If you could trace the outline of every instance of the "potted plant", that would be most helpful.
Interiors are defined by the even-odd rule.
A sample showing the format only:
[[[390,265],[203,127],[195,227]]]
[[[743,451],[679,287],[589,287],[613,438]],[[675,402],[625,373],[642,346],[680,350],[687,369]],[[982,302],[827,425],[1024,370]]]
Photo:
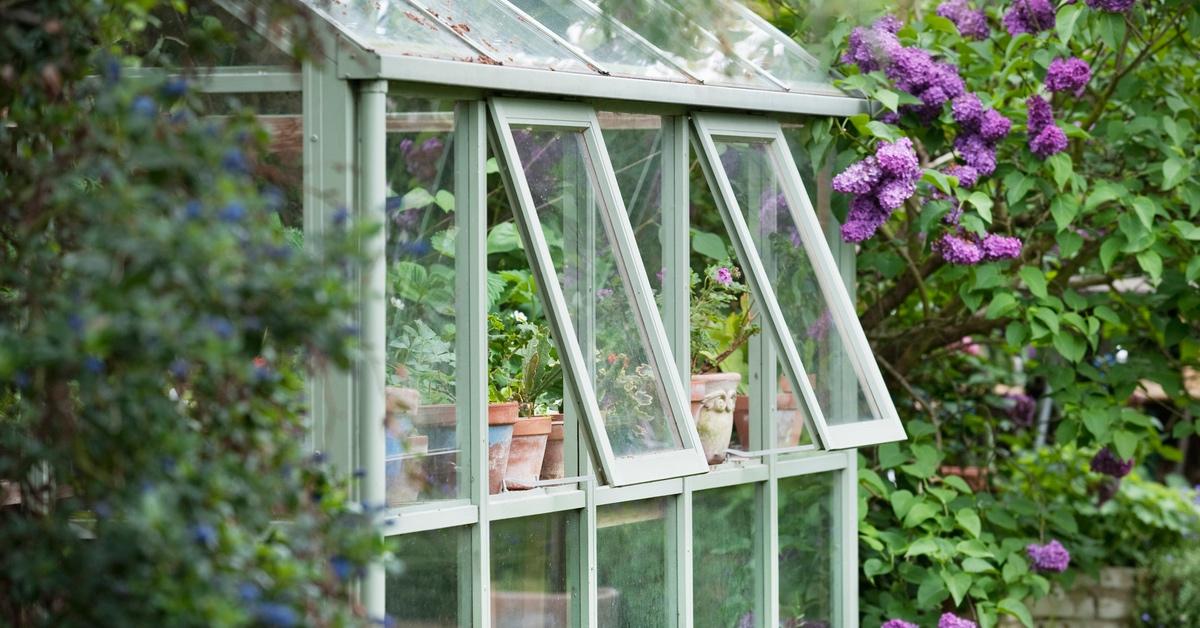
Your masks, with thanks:
[[[726,261],[706,267],[702,278],[693,272],[690,283],[691,406],[703,449],[710,464],[723,463],[732,432],[737,393],[745,363],[732,364],[748,342],[759,330],[746,286],[742,282],[741,270]]]
[[[493,401],[517,404],[518,416],[514,425],[503,479],[507,489],[530,489],[540,477],[550,434],[556,417],[561,428],[561,414],[551,411],[561,400],[562,371],[548,327],[543,323],[530,321],[522,311],[515,311],[506,316],[489,314],[489,395]],[[561,450],[561,438],[557,444]]]

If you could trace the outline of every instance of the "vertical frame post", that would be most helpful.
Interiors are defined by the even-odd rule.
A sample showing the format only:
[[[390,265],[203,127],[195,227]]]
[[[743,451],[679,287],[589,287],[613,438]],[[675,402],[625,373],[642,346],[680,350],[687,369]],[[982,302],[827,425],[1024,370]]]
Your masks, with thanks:
[[[375,80],[359,83],[357,138],[359,152],[358,221],[379,227],[363,238],[361,245],[366,258],[360,279],[361,337],[362,355],[359,367],[360,382],[357,388],[359,464],[365,472],[361,489],[361,501],[373,512],[382,512],[386,499],[385,459],[386,309],[386,224],[386,107],[387,81]],[[376,562],[368,566],[361,588],[362,603],[370,617],[385,616],[384,571],[382,563]]]
[[[678,370],[684,390],[690,390],[690,333],[689,329],[690,305],[690,254],[689,137],[686,116],[663,117],[662,134],[662,227],[661,238],[663,261],[666,270],[663,283],[663,318],[670,347],[675,356]],[[671,498],[666,513],[666,592],[665,609],[668,626],[691,628],[693,621],[692,613],[691,510],[690,492],[686,488],[681,494]]]
[[[857,450],[851,449],[842,453],[846,456],[846,467],[838,472],[835,492],[834,517],[835,525],[834,538],[838,539],[839,551],[833,552],[833,583],[839,592],[835,600],[833,625],[849,628],[859,628],[858,591],[859,578],[858,569],[858,543],[857,524],[858,518],[857,467]]]
[[[304,227],[306,246],[313,246],[338,220],[339,211],[344,217],[354,203],[354,130],[355,116],[354,95],[349,83],[336,77],[336,67],[307,60],[302,69],[303,182]],[[311,423],[308,439],[310,448],[324,455],[335,472],[349,478],[356,462],[352,424],[355,375],[350,371],[322,370],[309,379],[307,385]],[[346,278],[352,282],[358,282],[356,275]],[[346,321],[357,326],[359,320]]]
[[[488,493],[487,352],[487,259],[486,104],[481,101],[464,101],[457,104],[455,112],[454,165],[457,234],[455,255],[457,312],[456,316],[457,394],[459,449],[460,481],[478,512],[478,522],[466,531],[470,551],[460,562],[460,626],[490,626],[490,523],[488,515]]]

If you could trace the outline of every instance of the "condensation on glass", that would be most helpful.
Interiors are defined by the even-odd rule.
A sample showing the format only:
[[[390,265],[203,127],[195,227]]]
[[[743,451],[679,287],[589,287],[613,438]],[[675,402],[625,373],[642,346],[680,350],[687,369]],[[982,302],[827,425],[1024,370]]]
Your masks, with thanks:
[[[454,115],[452,102],[391,98],[388,103],[387,134],[387,315],[386,388],[388,408],[388,431],[386,447],[387,506],[394,507],[417,501],[454,498],[460,495],[459,460],[461,447],[457,412],[455,335],[457,315],[455,289],[456,278],[453,146]]]
[[[617,458],[680,449],[684,446],[668,408],[664,382],[646,347],[649,343],[644,327],[637,318],[629,275],[614,251],[613,226],[608,221],[609,212],[598,207],[604,201],[596,187],[597,174],[587,155],[583,132],[517,125],[512,130],[522,172],[530,189],[533,205],[554,262],[557,275],[591,378],[602,419],[613,453]]]
[[[391,624],[397,628],[458,628],[460,601],[458,597],[460,578],[464,570],[470,571],[470,554],[469,532],[466,528],[456,527],[390,537],[387,543],[396,560],[386,580],[386,608]]]
[[[568,586],[568,523],[573,513],[558,512],[545,515],[492,522],[491,527],[491,614],[493,628],[568,628],[574,600]]]
[[[728,628],[732,626],[754,625],[755,593],[755,484],[743,484],[730,487],[693,492],[693,615],[695,628]]]
[[[666,546],[668,534],[667,521],[668,499],[660,498],[607,505],[597,508],[597,522],[598,624],[600,628],[655,628],[673,625],[667,615],[667,557]]]
[[[835,529],[835,509],[838,474],[824,473],[779,479],[778,485],[779,585],[779,617],[781,626],[834,626],[835,593],[834,586],[835,565],[840,563],[840,541]]]

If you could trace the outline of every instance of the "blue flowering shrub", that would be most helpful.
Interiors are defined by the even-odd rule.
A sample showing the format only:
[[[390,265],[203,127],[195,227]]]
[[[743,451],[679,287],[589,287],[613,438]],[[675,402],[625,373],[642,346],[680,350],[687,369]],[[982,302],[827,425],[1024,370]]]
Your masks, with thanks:
[[[1032,626],[1027,601],[1102,565],[1152,565],[1154,548],[1197,533],[1196,517],[1165,472],[1181,460],[1180,444],[1197,434],[1200,405],[1183,390],[1184,374],[1200,365],[1200,179],[1195,166],[1200,87],[1200,4],[1181,0],[999,0],[943,0],[926,3],[876,3],[876,14],[801,0],[761,0],[757,8],[841,72],[841,85],[875,101],[875,114],[807,122],[796,137],[813,161],[833,173],[831,204],[846,245],[857,248],[859,315],[900,410],[910,440],[862,452],[860,493],[863,626],[894,620],[924,625],[995,625],[1004,614]],[[1153,408],[1130,400],[1160,386],[1163,392]]]
[[[266,134],[247,113],[213,121],[195,115],[201,99],[184,80],[139,84],[123,77],[122,66],[135,61],[120,50],[165,12],[174,14],[179,3],[50,0],[6,4],[0,11],[0,334],[0,471],[5,505],[0,510],[0,621],[5,626],[342,626],[368,622],[351,602],[352,581],[381,548],[361,507],[348,503],[345,483],[306,451],[305,380],[317,369],[352,366],[356,330],[346,324],[355,304],[350,289],[357,234],[348,231],[302,248],[279,212],[284,196],[260,170],[267,153]],[[205,28],[188,31],[193,52],[220,40],[220,29],[194,15]]]

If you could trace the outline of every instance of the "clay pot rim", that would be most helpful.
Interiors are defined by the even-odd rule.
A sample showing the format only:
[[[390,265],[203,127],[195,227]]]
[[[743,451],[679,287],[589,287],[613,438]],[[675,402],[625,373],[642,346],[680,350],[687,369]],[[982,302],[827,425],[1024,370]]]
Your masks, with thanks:
[[[488,424],[491,426],[516,424],[520,418],[518,415],[520,403],[516,402],[497,402],[488,404]]]
[[[453,426],[457,420],[457,404],[435,404],[421,405],[413,415],[413,424],[418,425]]]
[[[550,434],[552,427],[551,415],[536,415],[538,416],[519,417],[514,425],[513,436],[541,436]]]

